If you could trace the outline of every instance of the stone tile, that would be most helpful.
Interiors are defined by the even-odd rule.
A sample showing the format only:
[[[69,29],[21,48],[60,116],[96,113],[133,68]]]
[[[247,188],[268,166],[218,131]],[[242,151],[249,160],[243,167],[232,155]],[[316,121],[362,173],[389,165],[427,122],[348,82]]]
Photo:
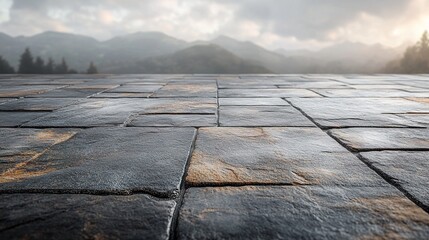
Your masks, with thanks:
[[[307,89],[343,89],[352,88],[348,85],[343,83],[332,81],[318,81],[316,82],[289,82],[283,83],[277,86],[280,88],[284,88]]]
[[[224,106],[220,107],[219,116],[219,120],[220,126],[263,126],[271,126],[278,127],[287,126],[291,127],[302,126],[314,126],[314,124],[303,115],[299,111],[294,108],[290,106]]]
[[[386,175],[393,181],[410,194],[427,208],[429,210],[429,163],[428,156],[429,152],[395,151],[383,151],[379,152],[365,152],[361,154],[371,166],[382,172]]]
[[[148,196],[140,194],[128,196],[106,196],[59,194],[1,194],[0,199],[0,238],[5,239],[168,239],[172,220],[173,210],[176,203],[170,200],[158,200]]]
[[[288,106],[289,104],[284,100],[280,98],[219,98],[219,105],[222,106]]]
[[[302,187],[293,186],[279,187],[248,187],[192,188],[187,190],[179,218],[178,233],[178,239],[397,239],[426,239],[429,233],[429,215],[392,187],[357,187],[351,188],[308,186]]]
[[[147,99],[145,102],[149,105],[144,108],[144,113],[157,114],[215,114],[217,111],[217,104],[216,99],[210,98],[197,98],[193,99],[191,98],[187,99],[183,98],[173,99],[174,98],[168,99]]]
[[[158,98],[163,97],[195,97],[212,98],[216,98],[217,92],[217,88],[215,84],[200,84],[196,83],[180,84],[176,83],[174,84],[168,84],[156,92],[153,96]]]
[[[4,104],[11,101],[18,100],[14,98],[0,98],[0,105]]]
[[[222,98],[280,98],[301,97],[305,98],[308,97],[320,97],[320,95],[306,89],[219,89],[219,97]]]
[[[78,102],[80,100],[77,98],[23,98],[0,105],[0,111],[52,111]]]
[[[105,92],[91,96],[91,98],[147,98],[153,93],[124,93],[108,92]]]
[[[105,89],[77,89],[63,88],[61,89],[57,89],[43,93],[35,95],[31,95],[27,97],[42,98],[85,98],[95,94],[107,90]]]
[[[429,111],[428,113],[422,114],[401,114],[396,116],[398,116],[410,121],[426,126],[426,127],[429,126]]]
[[[35,161],[30,161],[21,167],[15,168],[8,172],[7,178],[1,177],[0,191],[60,191],[87,192],[128,193],[137,191],[142,192],[147,192],[161,196],[175,196],[178,192],[193,139],[194,128],[161,129],[151,128],[94,128],[80,132],[67,142],[53,146]]]
[[[351,89],[333,89],[327,90],[319,89],[315,89],[316,92],[324,96],[334,98],[381,98],[379,97],[387,98],[391,98],[414,97],[427,97],[429,94],[428,92],[409,92],[401,90],[391,89],[362,89],[364,90],[358,89],[359,90]]]
[[[47,114],[46,112],[0,112],[0,127],[16,127],[20,126],[25,123],[43,116]]]
[[[192,156],[186,180],[188,184],[192,186],[238,184],[236,185],[253,184],[327,185],[368,186],[378,186],[386,184],[381,178],[365,166],[362,162],[319,129],[315,128],[203,128],[198,131],[197,141]]]
[[[429,129],[417,129],[395,128],[349,128],[347,129],[334,129],[329,132],[336,138],[352,150],[359,151],[382,150],[391,150],[395,149],[402,150],[411,150],[415,149],[424,150],[429,150]]]
[[[142,127],[202,127],[217,126],[217,122],[216,115],[180,114],[151,114],[147,115],[140,115],[134,118],[127,126]]]
[[[53,90],[57,88],[63,86],[59,86],[39,85],[29,85],[27,86],[2,86],[0,89],[0,98],[6,98],[23,97],[43,93],[47,91]]]
[[[394,114],[399,114],[411,112],[416,113],[429,111],[429,105],[424,104],[404,99],[365,98],[356,98],[352,99],[342,98],[322,98],[312,99],[295,98],[289,99],[293,105],[302,110],[323,128],[342,127],[422,127],[423,125],[396,115]]]
[[[151,85],[133,84],[126,84],[128,85],[123,85],[113,89],[107,91],[107,92],[112,93],[151,93],[156,91],[163,87],[163,85]]]
[[[50,147],[54,145],[68,140],[76,134],[78,130],[56,129],[34,129],[12,128],[0,128],[0,142],[2,143],[0,147],[0,173],[1,179],[8,178],[4,173],[5,171],[16,167],[23,162],[36,158]]]

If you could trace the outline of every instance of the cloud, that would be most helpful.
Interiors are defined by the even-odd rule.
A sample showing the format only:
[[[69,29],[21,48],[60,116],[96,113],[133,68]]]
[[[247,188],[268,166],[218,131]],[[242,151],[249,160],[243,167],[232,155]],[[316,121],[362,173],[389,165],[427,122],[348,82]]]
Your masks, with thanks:
[[[14,0],[12,5],[9,0],[0,0],[9,3],[7,11],[0,12],[0,31],[13,35],[31,35],[48,30],[69,32],[87,35],[100,39],[107,39],[114,36],[139,31],[160,31],[190,41],[198,39],[208,39],[222,34],[229,35],[242,40],[254,41],[271,48],[280,47],[319,47],[341,41],[382,42],[392,45],[415,38],[425,28],[429,28],[429,18],[425,16],[429,9],[429,2],[424,0],[361,0],[357,1],[331,0],[233,0],[117,0],[39,0],[35,1],[23,0]]]

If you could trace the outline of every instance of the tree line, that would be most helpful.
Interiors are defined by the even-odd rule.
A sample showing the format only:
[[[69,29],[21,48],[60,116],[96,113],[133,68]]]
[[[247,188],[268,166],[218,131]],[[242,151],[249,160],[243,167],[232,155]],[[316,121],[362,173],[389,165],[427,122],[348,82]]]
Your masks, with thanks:
[[[63,57],[61,63],[58,64],[54,62],[52,58],[48,58],[46,62],[42,58],[38,56],[34,58],[29,48],[27,47],[20,57],[19,64],[17,71],[11,66],[7,60],[0,56],[0,74],[11,74],[15,73],[24,74],[74,74],[79,73],[73,69],[68,66],[66,61]],[[97,74],[98,72],[97,68],[92,61],[86,72],[88,74]]]

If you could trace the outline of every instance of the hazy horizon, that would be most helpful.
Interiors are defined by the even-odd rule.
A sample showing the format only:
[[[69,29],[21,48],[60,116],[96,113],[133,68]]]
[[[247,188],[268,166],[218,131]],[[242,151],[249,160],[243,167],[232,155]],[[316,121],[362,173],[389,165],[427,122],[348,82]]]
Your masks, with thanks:
[[[242,0],[231,2],[223,0],[216,1],[202,0],[171,0],[147,1],[123,0],[85,1],[43,0],[37,1],[15,0],[0,0],[0,31],[12,36],[30,36],[47,31],[61,32],[89,36],[102,41],[118,36],[139,32],[162,32],[173,37],[190,42],[198,40],[210,40],[223,35],[242,41],[250,41],[269,49],[303,49],[316,50],[344,42],[353,42],[371,45],[379,43],[389,47],[395,47],[415,42],[424,30],[429,28],[429,2],[424,0],[415,0],[345,1],[336,0],[320,1],[312,0],[264,1]]]

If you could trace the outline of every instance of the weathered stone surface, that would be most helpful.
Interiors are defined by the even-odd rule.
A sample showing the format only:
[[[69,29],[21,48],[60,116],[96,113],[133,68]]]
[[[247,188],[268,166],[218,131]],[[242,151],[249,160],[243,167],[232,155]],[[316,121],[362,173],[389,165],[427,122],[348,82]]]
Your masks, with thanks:
[[[313,92],[306,89],[219,89],[219,97],[222,98],[279,98],[302,97],[321,97],[321,96]]]
[[[284,88],[303,89],[342,89],[349,88],[351,87],[343,83],[332,81],[315,81],[313,82],[286,82],[278,85],[279,88]]]
[[[322,98],[312,99],[294,98],[290,100],[292,104],[302,110],[323,128],[342,127],[423,127],[424,125],[414,121],[406,119],[395,114],[409,113],[410,112],[417,113],[429,111],[429,105],[403,99],[366,98],[355,98],[351,99],[345,98]]]
[[[389,177],[389,179],[402,187],[406,191],[413,196],[413,198],[425,205],[428,210],[429,208],[429,163],[428,152],[398,151],[383,151],[379,152],[365,152],[361,154],[366,160],[372,166],[382,172]]]
[[[0,111],[5,111],[3,110],[10,111],[50,111],[58,109],[78,102],[80,100],[77,98],[25,98],[13,101],[0,105]]]
[[[2,178],[3,182],[0,186],[1,191],[53,191],[90,192],[97,191],[114,193],[123,192],[143,191],[165,196],[174,196],[178,192],[193,139],[194,128],[161,129],[151,128],[95,128],[80,132],[67,142],[53,146],[40,157],[10,171],[7,179]],[[43,174],[33,177],[34,172]]]
[[[127,126],[142,127],[202,127],[217,126],[217,122],[216,115],[180,114],[151,114],[147,115],[140,115],[134,118]]]
[[[126,84],[128,85],[123,85],[119,87],[109,90],[106,92],[113,93],[151,93],[156,91],[163,87],[163,85],[155,85],[137,84]]]
[[[91,96],[91,98],[145,98],[149,97],[152,93],[124,93],[108,92],[105,92]]]
[[[22,125],[23,124],[47,114],[46,112],[0,112],[0,127],[17,127]]]
[[[145,101],[148,105],[143,112],[153,114],[166,114],[170,113],[177,114],[215,114],[217,110],[217,106],[216,99],[210,98],[199,98],[195,99],[191,98],[187,99],[183,98],[176,99],[170,98],[172,99],[148,99]]]
[[[405,197],[397,190],[392,187],[356,187],[350,188],[307,186],[303,187],[291,186],[284,187],[238,187],[192,188],[187,190],[180,214],[178,233],[179,239],[426,239],[429,234],[429,215]]]
[[[1,144],[0,149],[0,182],[5,181],[8,177],[8,173],[6,171],[17,168],[26,162],[39,156],[52,146],[66,141],[74,136],[78,130],[58,129],[28,129],[0,128],[0,140]],[[36,176],[36,173],[32,174]]]
[[[192,186],[238,184],[236,185],[253,184],[329,185],[368,186],[376,186],[383,185],[384,181],[367,167],[358,159],[320,130],[316,128],[201,128],[198,133],[196,145],[193,152],[186,180],[188,184]]]
[[[220,126],[245,126],[271,126],[278,127],[287,126],[291,127],[300,126],[314,126],[314,124],[303,115],[299,111],[294,108],[290,106],[224,106],[220,107],[219,114],[219,118]]]
[[[0,91],[0,98],[4,98],[23,97],[38,94],[58,88],[63,86],[59,86],[39,85],[31,85],[27,86],[19,85],[17,86],[1,86]]]
[[[216,98],[217,93],[217,89],[216,84],[196,83],[181,84],[175,83],[170,83],[163,87],[154,94],[153,97],[195,97],[212,98]]]
[[[0,239],[169,239],[173,210],[176,204],[174,201],[158,200],[148,196],[140,194],[128,196],[104,196],[60,194],[1,194],[0,199]]]
[[[349,128],[347,129],[338,129],[330,130],[330,133],[336,138],[352,150],[359,151],[382,150],[389,150],[396,149],[411,150],[415,149],[424,150],[429,150],[429,130],[427,129],[382,128]]]
[[[85,98],[95,94],[107,90],[105,89],[97,89],[89,88],[91,89],[86,89],[76,88],[78,89],[70,88],[63,88],[61,89],[57,89],[53,90],[43,93],[35,95],[31,95],[27,97],[42,98]]]
[[[219,105],[222,106],[288,106],[289,104],[284,100],[280,98],[219,98]]]
[[[428,97],[429,92],[409,92],[400,90],[392,89],[331,89],[327,90],[319,89],[315,89],[316,92],[324,96],[334,98],[376,98],[381,96],[387,98],[413,97]]]

